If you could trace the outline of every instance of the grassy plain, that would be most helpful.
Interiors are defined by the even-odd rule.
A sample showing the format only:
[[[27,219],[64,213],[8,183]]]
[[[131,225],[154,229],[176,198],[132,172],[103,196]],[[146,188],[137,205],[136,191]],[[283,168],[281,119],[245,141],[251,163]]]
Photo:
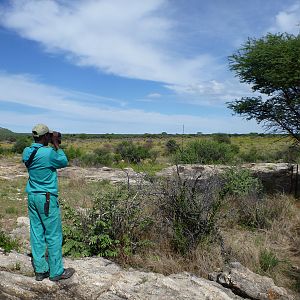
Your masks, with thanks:
[[[132,167],[135,171],[146,171],[150,173],[154,173],[159,170],[167,166],[174,164],[174,157],[169,153],[167,145],[170,140],[175,142],[179,151],[183,151],[194,141],[219,141],[220,135],[215,135],[160,135],[124,137],[105,137],[87,138],[82,140],[76,137],[69,137],[65,140],[64,147],[67,151],[72,148],[79,151],[84,155],[93,153],[99,149],[104,149],[109,152],[113,153],[119,144],[125,141],[130,141],[135,145],[147,148],[154,154],[151,158],[144,159],[138,164],[134,164],[126,162],[117,162],[112,165],[120,168],[128,166]],[[299,147],[294,145],[293,141],[289,137],[281,135],[265,135],[252,134],[248,135],[225,135],[225,142],[230,144],[238,149],[234,159],[234,163],[253,162],[300,162],[300,151]]]

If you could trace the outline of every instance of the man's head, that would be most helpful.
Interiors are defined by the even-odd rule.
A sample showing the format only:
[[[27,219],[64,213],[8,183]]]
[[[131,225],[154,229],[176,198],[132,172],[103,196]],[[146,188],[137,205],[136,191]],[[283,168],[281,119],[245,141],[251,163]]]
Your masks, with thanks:
[[[42,124],[37,124],[37,125],[33,127],[32,132],[33,137],[35,141],[41,143],[45,145],[49,145],[48,144],[50,140],[50,133],[53,133],[53,131],[49,130],[49,129],[46,125]]]

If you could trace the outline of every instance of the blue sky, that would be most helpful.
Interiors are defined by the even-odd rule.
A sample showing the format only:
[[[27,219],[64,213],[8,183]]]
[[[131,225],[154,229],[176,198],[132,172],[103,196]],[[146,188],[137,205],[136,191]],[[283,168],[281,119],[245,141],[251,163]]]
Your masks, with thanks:
[[[183,123],[186,133],[204,132],[244,133],[264,131],[254,122],[250,122],[236,116],[226,107],[226,102],[251,94],[250,87],[240,84],[228,68],[228,56],[233,53],[250,37],[258,38],[269,32],[299,33],[300,13],[300,0],[210,0],[50,0],[0,0],[0,126],[19,132],[30,132],[35,123],[46,123],[50,128],[66,133],[159,133],[165,131],[169,133],[182,133]]]

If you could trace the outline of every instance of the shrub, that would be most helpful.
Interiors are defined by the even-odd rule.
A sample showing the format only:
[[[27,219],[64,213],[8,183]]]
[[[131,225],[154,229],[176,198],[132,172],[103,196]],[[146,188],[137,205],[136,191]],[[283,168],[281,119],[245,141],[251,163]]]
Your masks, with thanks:
[[[63,246],[62,248],[63,254],[68,255],[74,257],[83,257],[92,255],[89,245],[89,240],[87,236],[88,230],[86,222],[86,218],[85,214],[77,210],[70,206],[62,200],[60,200],[63,210],[64,214],[63,215],[64,221],[62,226],[63,230]]]
[[[14,207],[9,207],[5,209],[5,212],[8,214],[18,214],[18,209]]]
[[[251,162],[264,161],[265,159],[265,157],[259,152],[257,148],[253,147],[251,147],[248,151],[240,154],[241,160],[247,162]]]
[[[94,150],[95,159],[98,164],[103,165],[110,166],[112,164],[113,160],[113,155],[108,148],[99,148]]]
[[[261,181],[257,178],[253,176],[249,170],[243,169],[238,170],[231,168],[222,175],[223,185],[221,192],[221,197],[230,196],[227,198],[230,202],[231,210],[233,211],[233,215],[239,224],[254,229],[261,229],[270,228],[274,220],[277,220],[286,217],[290,213],[291,205],[289,201],[280,195],[268,196],[263,194],[263,189]]]
[[[171,139],[167,141],[165,147],[166,145],[166,151],[168,154],[172,154],[176,153],[179,148],[179,146],[175,140],[173,139]]]
[[[138,190],[129,190],[123,186],[109,186],[106,191],[102,191],[95,195],[92,208],[81,211],[73,209],[65,204],[63,204],[65,212],[64,216],[65,220],[63,227],[64,235],[63,250],[66,255],[77,256],[83,256],[98,255],[106,257],[123,256],[127,256],[134,252],[137,248],[142,247],[147,241],[143,236],[151,224],[151,219],[144,213],[144,197]]]
[[[252,175],[250,171],[246,169],[241,169],[229,168],[222,176],[224,183],[224,185],[221,192],[221,196],[230,195],[242,197],[247,196],[253,194],[260,194],[262,191],[262,184],[260,180]]]
[[[273,252],[266,249],[265,249],[260,253],[259,260],[261,270],[265,272],[273,270],[279,263],[279,260]]]
[[[81,162],[81,164],[88,166],[101,166],[103,165],[108,166],[112,165],[113,161],[113,155],[108,148],[98,148],[93,151],[93,153],[89,153],[81,156],[80,160]]]
[[[69,161],[71,160],[80,158],[82,156],[82,152],[80,148],[76,148],[73,146],[71,146],[65,149],[64,150],[65,153]]]
[[[20,246],[18,241],[13,239],[12,239],[1,230],[0,231],[0,248],[3,248],[4,250],[4,252],[9,252],[14,249],[17,250],[18,250]]]
[[[175,251],[184,255],[197,247],[200,241],[210,236],[211,233],[215,231],[218,218],[217,213],[221,205],[219,194],[219,182],[217,177],[212,177],[201,184],[200,176],[183,180],[178,174],[175,177],[163,180],[161,188],[162,192],[158,203],[163,219],[167,221],[167,225],[172,229],[171,238],[173,246]]]
[[[122,159],[130,163],[139,163],[142,159],[151,158],[151,153],[149,149],[139,145],[136,145],[132,142],[125,141],[120,143],[119,143],[116,148],[115,152],[120,155]]]
[[[178,163],[188,163],[193,164],[191,163],[212,164],[220,164],[232,162],[234,158],[238,151],[237,147],[229,144],[223,143],[219,143],[215,141],[203,140],[194,141],[190,142],[184,150],[179,152],[175,158]]]
[[[30,145],[30,141],[26,138],[19,138],[14,144],[12,150],[13,152],[21,154],[23,152],[24,148]]]
[[[278,160],[285,162],[294,163],[296,163],[300,161],[300,146],[298,145],[290,145],[279,151],[275,154],[275,159]]]
[[[219,134],[213,134],[213,140],[219,143],[222,143],[231,144],[230,136],[227,134],[221,133],[217,133]]]

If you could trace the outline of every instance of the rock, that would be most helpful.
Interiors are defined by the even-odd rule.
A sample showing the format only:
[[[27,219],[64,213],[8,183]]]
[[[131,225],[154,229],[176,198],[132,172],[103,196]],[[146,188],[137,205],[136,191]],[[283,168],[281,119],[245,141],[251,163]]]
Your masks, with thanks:
[[[259,275],[254,273],[242,265],[238,262],[232,262],[223,272],[217,273],[211,273],[208,278],[219,283],[225,287],[229,288],[237,294],[244,297],[248,297],[249,299],[264,300],[290,300],[295,299],[290,295],[289,295],[285,289],[281,287],[277,287],[272,279],[268,277]]]
[[[17,220],[17,225],[20,226],[28,226],[29,228],[30,224],[30,221],[28,217],[18,217]]]
[[[12,251],[12,252],[8,254],[4,254],[3,251],[0,251],[0,270],[9,270],[13,272],[17,272],[28,276],[33,276],[34,274],[31,262],[31,258],[29,256]],[[1,280],[1,275],[0,277],[0,282]]]
[[[250,163],[237,166],[237,168],[242,169],[247,169],[251,171],[253,175],[258,177],[262,182],[266,190],[266,191],[274,193],[275,192],[285,192],[290,193],[295,187],[295,166],[287,163]],[[166,177],[170,177],[177,173],[183,178],[194,180],[197,176],[201,175],[199,181],[204,183],[208,180],[213,176],[217,176],[232,167],[227,165],[211,165],[189,164],[184,165],[172,166],[164,169],[157,173],[158,176]]]
[[[112,171],[112,168],[106,167],[102,167],[102,171],[107,171],[108,172]]]
[[[33,276],[30,259],[29,257],[16,253],[11,253],[8,255],[0,254],[0,288],[0,299],[62,299],[66,300],[71,299],[90,299],[113,300],[127,299],[156,300],[195,299],[220,300],[243,299],[217,283],[185,273],[177,274],[166,276],[160,274],[143,272],[135,270],[124,270],[116,264],[108,260],[102,258],[96,257],[73,260],[69,259],[65,259],[65,267],[75,267],[76,271],[73,277],[67,280],[56,283],[50,281],[46,279],[41,282],[37,282]],[[19,266],[16,271],[15,265]]]
[[[17,220],[17,226],[10,234],[10,235],[13,239],[17,239],[20,242],[22,250],[23,250],[26,252],[30,252],[30,241],[29,243],[30,237],[30,222],[28,217],[18,217]]]
[[[250,170],[261,179],[267,191],[276,192],[276,191],[289,193],[293,191],[297,185],[295,182],[296,165],[285,163],[251,163],[238,166],[240,168],[246,168]],[[105,167],[99,168],[83,168],[76,166],[71,166],[58,170],[59,177],[60,176],[80,181],[82,180],[95,181],[107,180],[113,183],[126,183],[137,184],[145,179],[145,174],[137,173],[131,168],[118,169]],[[219,174],[229,167],[224,165],[204,165],[196,164],[188,165],[178,165],[178,172],[181,176],[194,178],[199,174],[201,174],[201,180],[205,180],[213,175]],[[0,160],[0,178],[9,180],[19,177],[27,177],[28,175],[24,164],[16,162],[15,160]],[[173,176],[176,171],[176,166],[172,166],[164,169],[156,174],[159,176]],[[298,185],[298,192],[300,192],[300,185]]]
[[[143,180],[144,175],[139,173],[134,172],[132,168],[116,169],[106,167],[96,168],[83,168],[74,166],[72,167],[67,167],[63,169],[58,170],[59,176],[78,180],[97,181],[107,180],[113,183],[128,183],[128,180],[131,184],[135,184]]]

